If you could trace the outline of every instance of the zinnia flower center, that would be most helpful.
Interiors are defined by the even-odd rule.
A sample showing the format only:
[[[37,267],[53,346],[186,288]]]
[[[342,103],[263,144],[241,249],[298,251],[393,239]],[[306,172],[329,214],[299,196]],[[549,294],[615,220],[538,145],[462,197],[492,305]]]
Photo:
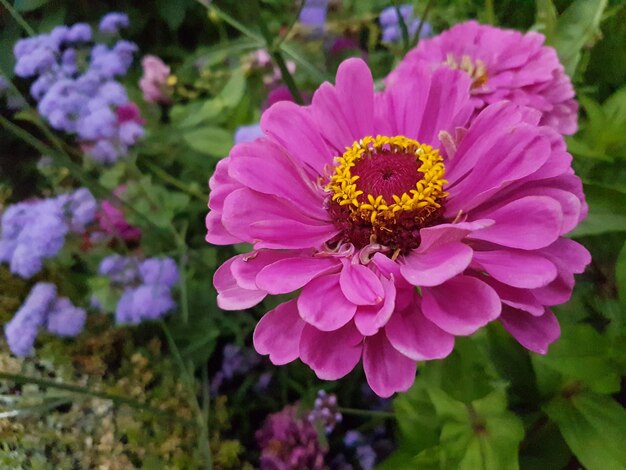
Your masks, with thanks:
[[[380,135],[376,137],[368,136],[348,147],[345,153],[335,159],[335,169],[326,188],[331,195],[328,208],[335,223],[342,230],[341,239],[353,243],[358,249],[372,243],[384,245],[395,251],[407,252],[419,245],[419,229],[434,224],[440,215],[442,199],[448,195],[441,187],[448,182],[443,179],[445,167],[437,149],[403,136],[386,137]]]
[[[466,55],[462,56],[460,61],[457,61],[452,54],[448,54],[445,63],[447,65],[452,69],[458,69],[467,73],[472,80],[472,84],[471,88],[472,90],[480,88],[486,84],[488,80],[486,67],[483,61],[479,59],[473,61],[470,56]]]

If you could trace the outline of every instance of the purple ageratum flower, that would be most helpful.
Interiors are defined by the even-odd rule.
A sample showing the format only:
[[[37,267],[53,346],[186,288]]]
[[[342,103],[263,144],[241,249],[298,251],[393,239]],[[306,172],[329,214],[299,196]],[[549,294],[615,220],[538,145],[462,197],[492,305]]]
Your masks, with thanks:
[[[100,32],[112,34],[118,34],[121,28],[127,28],[129,25],[129,19],[127,15],[123,13],[115,12],[111,12],[104,16],[101,20],[98,28]]]
[[[68,298],[60,297],[52,304],[46,320],[46,327],[49,332],[58,336],[67,337],[72,337],[76,336],[83,330],[86,320],[86,313],[84,309],[76,307],[72,304]]]
[[[14,53],[16,60],[14,71],[17,76],[24,78],[42,74],[50,70],[57,60],[57,56],[59,53],[59,43],[49,35],[42,35],[18,40],[14,47]]]
[[[382,29],[382,42],[393,43],[400,41],[402,37],[402,32],[400,24],[400,18],[404,21],[409,37],[412,38],[416,33],[421,20],[414,17],[414,6],[408,4],[399,6],[397,10],[394,6],[385,8],[381,13],[379,19]],[[428,37],[433,33],[429,23],[424,22],[420,35],[420,39]],[[398,9],[400,13],[398,16]]]
[[[140,263],[139,269],[143,283],[148,284],[157,284],[166,286],[170,288],[178,282],[179,276],[177,265],[172,258],[149,258]]]
[[[176,307],[176,305],[172,297],[170,289],[166,286],[162,285],[142,285],[135,288],[127,288],[124,292],[116,308],[115,316],[117,324],[138,324],[146,320],[153,320],[161,317]]]
[[[70,28],[65,37],[66,41],[76,43],[88,42],[92,40],[92,31],[91,26],[85,23],[76,23]]]
[[[84,232],[86,225],[94,221],[97,208],[97,202],[91,193],[87,188],[80,188],[66,198],[68,199],[64,204],[63,211],[69,221],[71,231],[78,233]]]
[[[236,129],[234,137],[234,141],[236,144],[248,142],[251,142],[265,135],[264,134],[261,128],[260,124],[250,124],[252,125],[241,126]]]
[[[320,470],[325,468],[324,461],[326,450],[322,448],[317,438],[317,434],[312,424],[302,416],[300,416],[296,405],[289,405],[279,412],[269,415],[266,419],[261,429],[256,432],[256,439],[261,449],[260,466],[261,470],[292,469],[301,469]]]
[[[540,113],[505,101],[487,107],[472,120],[471,78],[456,69],[415,66],[409,80],[396,81],[383,93],[375,94],[372,76],[363,60],[349,59],[339,66],[335,86],[323,84],[308,107],[286,102],[277,103],[264,113],[260,124],[267,137],[235,146],[228,157],[220,161],[211,180],[206,241],[219,245],[251,243],[254,251],[231,258],[216,271],[214,278],[220,308],[237,311],[257,305],[265,296],[299,291],[297,297],[279,305],[260,319],[253,336],[255,349],[279,366],[299,358],[322,379],[335,380],[347,375],[361,360],[369,386],[382,398],[409,389],[415,378],[417,361],[447,357],[453,349],[455,337],[470,335],[496,319],[525,347],[543,355],[560,334],[559,325],[549,307],[569,300],[574,283],[574,273],[583,272],[591,257],[582,245],[563,237],[585,217],[587,210],[580,179],[574,175],[563,138],[551,128],[539,126]]]
[[[9,347],[14,354],[19,357],[26,357],[32,353],[34,342],[38,333],[39,328],[45,323],[47,314],[51,306],[55,302],[56,296],[56,288],[53,284],[47,283],[37,283],[32,289],[24,303],[9,322],[4,326],[5,333]]]
[[[112,283],[123,286],[139,282],[140,278],[139,263],[134,257],[126,257],[116,254],[104,258],[101,262],[98,270],[99,274],[108,277]]]
[[[304,0],[304,5],[300,13],[299,20],[301,24],[315,30],[322,31],[325,27],[326,18],[328,6],[328,0]]]
[[[509,100],[519,105],[530,107],[541,113],[540,125],[550,126],[562,134],[576,133],[578,104],[574,97],[575,93],[569,77],[565,73],[554,48],[544,46],[545,36],[536,32],[523,33],[479,24],[473,20],[455,26],[436,37],[419,43],[417,47],[409,52],[394,71],[386,79],[387,86],[410,79],[417,62],[426,62],[432,67],[445,67],[462,70],[472,79],[470,93],[477,112],[492,104],[502,100]]]
[[[319,390],[315,401],[313,410],[309,413],[308,418],[309,421],[314,424],[319,424],[325,431],[328,435],[332,432],[337,424],[341,422],[343,418],[339,410],[337,403],[337,398],[335,394],[329,394],[323,390]]]

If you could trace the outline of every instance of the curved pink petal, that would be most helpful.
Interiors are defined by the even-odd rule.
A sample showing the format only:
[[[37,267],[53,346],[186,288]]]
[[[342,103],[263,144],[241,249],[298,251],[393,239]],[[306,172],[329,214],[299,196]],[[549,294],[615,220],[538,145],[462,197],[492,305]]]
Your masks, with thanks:
[[[540,354],[546,354],[548,351],[548,346],[559,338],[560,334],[560,327],[558,321],[552,312],[548,308],[542,316],[533,316],[523,311],[506,307],[503,310],[500,320],[505,328],[521,345],[530,350]]]
[[[301,317],[304,321],[322,331],[333,331],[338,329],[345,325],[352,320],[356,311],[356,305],[348,300],[344,295],[340,286],[339,274],[332,274],[315,278],[304,287],[298,299],[298,307]]]
[[[267,294],[265,291],[254,289],[252,290],[243,288],[237,284],[237,282],[231,271],[231,267],[234,261],[245,255],[239,255],[228,260],[217,269],[214,275],[213,282],[215,287],[218,292],[217,301],[219,307],[225,310],[240,310],[252,307],[262,301]]]
[[[493,225],[470,235],[470,238],[487,241],[509,247],[530,250],[546,247],[555,241],[560,236],[563,220],[563,216],[560,204],[552,198],[543,196],[528,196],[516,200],[494,210],[485,211],[481,216],[496,221]],[[519,234],[521,229],[524,235]]]
[[[585,271],[586,267],[591,261],[591,255],[585,247],[579,243],[566,238],[559,238],[555,243],[541,250],[541,254],[544,255],[554,262],[560,270],[567,271],[573,273],[581,273]]]
[[[299,354],[300,340],[305,323],[299,316],[295,298],[278,306],[263,316],[256,326],[253,336],[253,343],[256,350],[259,354],[265,355],[269,355],[270,361],[275,365],[281,365],[286,364],[298,358]]]
[[[485,271],[499,281],[514,287],[523,288],[536,288],[545,286],[555,279],[557,275],[557,270],[554,264],[544,257],[533,252],[529,252],[518,250],[492,250],[490,251],[475,251],[473,260]]]
[[[415,361],[446,358],[452,351],[454,346],[454,336],[446,332],[427,319],[421,312],[420,302],[416,301],[413,305],[404,311],[395,313],[385,327],[387,337],[392,346],[404,355]]]
[[[222,222],[222,213],[215,210],[210,210],[205,219],[205,224],[207,229],[207,233],[204,239],[209,243],[217,245],[226,245],[239,243],[243,241],[226,230]]]
[[[416,369],[416,362],[403,355],[392,346],[385,335],[384,330],[376,335],[365,339],[363,351],[363,365],[368,384],[376,394],[384,398],[389,397],[394,393],[408,390],[412,385],[415,379]]]
[[[383,279],[382,284],[384,288],[384,301],[378,305],[364,305],[357,308],[354,320],[355,325],[361,334],[365,336],[370,336],[376,334],[389,320],[394,312],[396,306],[395,302],[396,298],[396,288],[393,280]]]
[[[274,295],[288,293],[296,290],[302,287],[318,276],[332,272],[341,269],[341,263],[337,258],[331,257],[308,257],[291,257],[277,261],[263,268],[256,277],[256,282],[258,287]]]
[[[323,208],[324,192],[313,184],[316,178],[310,177],[303,172],[302,167],[295,163],[283,148],[268,139],[259,139],[253,142],[239,145],[237,153],[231,151],[231,160],[228,171],[230,176],[251,189],[266,194],[274,195],[293,202],[304,212],[313,219],[328,220],[328,212]],[[263,178],[259,177],[259,168],[263,168],[267,175],[272,177]]]
[[[476,278],[464,276],[458,276],[437,287],[429,287],[422,289],[422,312],[424,316],[445,331],[454,335],[469,335],[498,317],[501,311],[501,302],[495,291],[489,286]]]
[[[482,220],[476,220],[472,222],[464,222],[448,224],[441,224],[430,227],[424,228],[420,230],[420,245],[415,252],[422,253],[446,244],[463,240],[464,238],[475,231],[480,231],[494,224],[494,220],[484,219]]]
[[[455,242],[432,249],[425,253],[418,253],[415,251],[405,257],[401,267],[401,272],[404,278],[412,284],[416,286],[433,286],[441,284],[446,281],[463,272],[469,265],[472,259],[473,250],[469,246],[459,242]]]
[[[306,325],[302,331],[299,354],[302,361],[313,369],[318,378],[326,380],[336,380],[348,374],[358,363],[361,357],[363,338],[351,322],[339,329],[331,332],[320,331],[310,325]]]
[[[344,295],[351,302],[357,305],[376,305],[382,303],[384,296],[384,289],[380,279],[367,267],[360,264],[355,264],[343,259],[343,268],[340,274],[340,285]]]
[[[500,282],[490,276],[481,276],[480,279],[490,285],[496,292],[501,299],[502,303],[511,307],[525,311],[535,316],[541,316],[544,312],[544,304],[538,300],[534,294],[535,290],[516,288]]]
[[[285,258],[294,256],[294,252],[289,252],[270,250],[261,250],[235,257],[231,267],[231,271],[237,282],[240,287],[251,290],[264,289],[259,287],[256,282],[256,278],[259,272],[267,266]]]
[[[282,101],[273,105],[262,114],[261,121],[261,127],[263,131],[286,149],[289,154],[314,171],[317,175],[323,175],[325,166],[331,164],[336,152],[329,148],[321,137],[308,107],[302,107],[292,102]]]

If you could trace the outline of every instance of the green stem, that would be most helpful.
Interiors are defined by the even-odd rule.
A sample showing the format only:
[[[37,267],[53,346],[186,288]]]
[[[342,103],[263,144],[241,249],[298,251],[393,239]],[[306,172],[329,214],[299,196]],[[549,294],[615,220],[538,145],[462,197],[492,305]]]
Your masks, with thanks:
[[[0,379],[10,381],[19,384],[32,384],[44,387],[52,388],[88,396],[112,401],[115,405],[126,405],[132,408],[148,412],[156,416],[171,420],[173,419],[189,425],[190,421],[159,409],[155,408],[133,399],[118,395],[88,389],[80,386],[44,379],[3,372],[0,372]]]
[[[301,0],[298,9],[296,13],[283,36],[278,38],[274,45],[277,48],[279,48],[283,41],[289,37],[293,29],[297,23],[301,13],[305,5],[306,0]]]
[[[204,455],[204,468],[207,470],[212,470],[213,466],[212,457],[208,439],[209,435],[208,428],[208,423],[204,419],[205,414],[199,404],[196,395],[195,384],[195,380],[187,368],[174,339],[168,327],[164,321],[159,321],[173,356],[180,370],[184,382],[188,389],[190,406],[194,409],[196,417],[196,424],[200,432],[199,433],[198,443],[200,450]]]
[[[494,25],[498,24],[497,23],[494,7],[493,0],[485,0],[486,21],[490,24]]]
[[[405,53],[409,50],[410,44],[408,29],[405,21],[403,16],[402,16],[400,8],[398,4],[397,0],[393,0],[393,5],[395,9],[397,17],[400,27],[402,36],[403,48],[403,52]]]
[[[148,161],[143,162],[153,174],[162,180],[170,184],[178,189],[203,202],[206,202],[207,196],[185,184],[184,182],[171,175],[161,168]]]
[[[417,44],[419,41],[420,35],[422,31],[423,27],[426,22],[426,19],[435,0],[428,0],[420,19],[418,26],[413,38],[412,44]]]
[[[342,414],[346,414],[358,416],[363,416],[379,418],[390,419],[396,419],[395,413],[391,412],[379,411],[371,410],[367,410],[351,408],[339,407],[339,410]]]
[[[30,36],[35,36],[36,33],[30,26],[21,14],[15,10],[11,4],[6,0],[0,0],[0,2],[8,11],[14,19],[26,32]]]

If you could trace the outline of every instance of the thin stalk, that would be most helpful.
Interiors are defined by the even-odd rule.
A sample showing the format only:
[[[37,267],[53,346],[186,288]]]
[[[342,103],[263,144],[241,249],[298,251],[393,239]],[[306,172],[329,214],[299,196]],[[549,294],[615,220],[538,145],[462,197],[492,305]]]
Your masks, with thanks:
[[[206,202],[207,196],[200,192],[191,188],[182,181],[178,179],[166,172],[166,171],[150,162],[141,162],[146,165],[151,172],[156,176],[165,182],[170,184],[178,189],[203,202]]]
[[[190,421],[167,412],[130,398],[105,392],[97,391],[75,385],[44,379],[15,374],[0,372],[0,379],[10,381],[19,384],[31,384],[70,392],[83,395],[112,401],[115,405],[126,405],[132,408],[148,412],[156,416],[171,420],[173,419],[189,425]]]
[[[358,416],[363,416],[379,418],[390,419],[396,419],[395,413],[390,412],[371,410],[367,410],[351,408],[340,407],[339,410],[342,414],[346,414]]]
[[[188,225],[186,221],[182,230],[178,241],[179,247],[179,269],[181,298],[183,324],[188,324],[189,320],[189,313],[188,294],[186,276],[187,256],[188,258],[187,246],[185,241]]]
[[[30,36],[35,36],[36,32],[33,29],[27,22],[21,14],[15,10],[11,4],[6,0],[0,0],[0,3],[7,9],[10,14],[14,19],[26,32]]]
[[[208,422],[203,421],[205,414],[199,404],[196,395],[194,378],[187,368],[174,339],[168,327],[164,321],[159,321],[175,361],[179,368],[184,382],[188,388],[190,405],[194,409],[196,417],[196,424],[200,432],[199,434],[198,443],[200,450],[204,455],[204,468],[207,470],[212,470],[213,464],[211,452],[208,439],[209,435],[208,428]]]
[[[410,45],[410,41],[408,29],[405,21],[403,16],[402,16],[400,8],[396,0],[394,0],[393,5],[395,9],[398,21],[400,26],[402,37],[403,47],[403,51],[406,53],[409,49]]]
[[[298,9],[296,13],[283,36],[278,38],[273,45],[277,48],[281,45],[283,41],[289,37],[298,20],[307,0],[301,0]]]
[[[413,38],[412,44],[417,44],[419,40],[420,36],[421,33],[427,17],[434,2],[434,0],[428,0],[428,1],[421,16],[418,26]]]
[[[280,47],[276,47],[271,36],[271,34],[264,20],[259,2],[255,0],[259,26],[262,34],[265,40],[267,49],[281,71],[281,75],[283,80],[287,86],[294,100],[298,104],[304,104],[303,100],[291,73],[288,68],[280,50]]]
[[[496,25],[497,23],[494,7],[493,0],[485,0],[485,4],[486,20],[489,24]]]

